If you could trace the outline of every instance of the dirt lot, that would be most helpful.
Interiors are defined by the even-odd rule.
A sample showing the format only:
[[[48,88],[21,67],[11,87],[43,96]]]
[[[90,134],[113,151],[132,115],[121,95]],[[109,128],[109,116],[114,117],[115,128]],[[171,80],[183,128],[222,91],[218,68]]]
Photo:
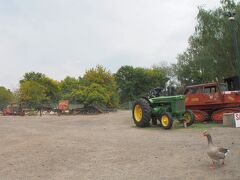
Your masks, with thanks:
[[[132,179],[197,179],[201,180],[206,179],[240,179],[240,129],[215,127],[209,129],[213,137],[213,142],[218,145],[227,147],[231,149],[231,153],[226,159],[224,166],[217,166],[215,170],[210,169],[210,161],[205,152],[207,145],[207,139],[200,134],[204,129],[194,128],[181,128],[166,130],[157,127],[141,128],[136,128],[131,122],[131,111],[117,111],[119,112],[90,116],[73,116],[11,117],[0,117],[0,179],[54,179],[58,180],[67,179]]]

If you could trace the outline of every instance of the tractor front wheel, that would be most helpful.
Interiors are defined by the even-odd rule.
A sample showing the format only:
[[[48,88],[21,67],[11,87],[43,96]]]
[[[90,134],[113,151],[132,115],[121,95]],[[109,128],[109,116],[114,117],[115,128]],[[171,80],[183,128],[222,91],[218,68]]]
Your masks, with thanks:
[[[160,119],[161,124],[164,129],[170,129],[172,127],[173,121],[173,120],[170,113],[166,112],[161,116],[161,121]]]
[[[132,112],[134,123],[137,125],[135,126],[141,127],[145,127],[149,126],[149,123],[151,119],[151,111],[150,106],[147,100],[146,100],[142,98],[140,99],[134,103],[133,109]]]
[[[187,111],[183,114],[183,118],[186,123],[187,126],[190,126],[194,123],[195,117],[192,111],[190,110],[185,110]]]

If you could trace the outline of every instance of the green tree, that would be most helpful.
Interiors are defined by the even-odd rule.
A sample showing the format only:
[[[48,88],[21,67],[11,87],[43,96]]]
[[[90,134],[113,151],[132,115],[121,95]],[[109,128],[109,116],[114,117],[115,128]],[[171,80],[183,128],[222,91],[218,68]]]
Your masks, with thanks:
[[[80,80],[73,77],[71,77],[67,76],[65,79],[60,82],[60,93],[61,99],[68,100],[69,100],[70,103],[75,103],[74,100],[75,99],[74,96],[73,92],[77,91],[81,88],[82,84],[81,86],[81,82]]]
[[[37,108],[43,104],[49,101],[48,97],[46,95],[46,87],[34,81],[30,80],[25,80],[27,81],[23,81],[20,85],[19,93],[20,95],[20,101],[25,103],[26,106]]]
[[[46,97],[45,102],[46,103],[50,104],[53,103],[57,103],[60,98],[60,90],[59,83],[55,80],[52,79],[41,73],[35,72],[28,72],[30,73],[25,73],[24,77],[25,78],[20,81],[20,85],[25,82],[27,81],[36,82],[32,85],[37,85],[37,88],[41,86],[44,87],[44,96]],[[35,88],[30,86],[29,86],[29,88]]]
[[[1,86],[0,89],[0,109],[4,109],[3,108],[14,100],[14,96],[12,92],[8,89],[5,89],[7,88]]]
[[[131,66],[123,66],[116,72],[115,76],[120,94],[120,102],[123,103],[134,100],[138,98],[147,94],[151,89],[156,87],[160,87],[164,88],[168,79],[168,78],[165,71],[159,67],[155,66],[156,67],[148,69],[146,68],[139,68],[141,67],[134,68]]]
[[[205,10],[204,8],[200,8],[197,17],[197,23],[194,34],[189,38],[189,46],[185,52],[181,54],[177,57],[178,61],[177,64],[173,65],[175,73],[179,80],[183,85],[201,83],[219,80],[223,79],[230,76],[236,75],[237,70],[238,66],[236,66],[236,59],[234,51],[233,40],[233,35],[231,29],[231,23],[228,19],[227,15],[229,11],[233,11],[236,13],[235,17],[237,26],[240,26],[240,5],[230,0],[221,1],[221,7],[211,10]],[[239,34],[239,29],[237,29],[237,33]],[[238,35],[238,43],[240,40]]]
[[[135,73],[135,69],[131,66],[123,66],[119,69],[118,70],[116,74],[115,73],[115,78],[117,82],[118,89],[120,96],[120,101],[121,103],[130,101],[130,100],[134,99],[135,96],[133,80]]]
[[[106,70],[103,66],[98,65],[94,68],[90,68],[92,69],[87,70],[85,74],[81,80],[81,85],[80,89],[73,91],[73,97],[74,101],[88,105],[96,103],[100,103],[105,105],[110,108],[116,108],[118,105],[118,101],[119,101],[118,97],[117,88],[116,82],[113,75],[112,76],[111,72]]]
[[[95,104],[103,104],[105,105],[109,103],[110,102],[110,98],[107,93],[107,90],[102,86],[98,84],[94,83],[93,83],[88,86],[85,86],[83,87],[79,90],[75,90],[73,93],[73,98],[77,100],[80,103],[82,103],[86,105]]]

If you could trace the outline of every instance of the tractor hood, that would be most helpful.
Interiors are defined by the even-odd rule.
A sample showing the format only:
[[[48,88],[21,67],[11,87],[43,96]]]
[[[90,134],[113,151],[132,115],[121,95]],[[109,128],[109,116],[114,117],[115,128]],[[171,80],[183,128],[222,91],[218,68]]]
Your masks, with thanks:
[[[167,103],[177,101],[185,100],[185,96],[183,95],[178,95],[176,96],[161,96],[148,99],[150,103]]]

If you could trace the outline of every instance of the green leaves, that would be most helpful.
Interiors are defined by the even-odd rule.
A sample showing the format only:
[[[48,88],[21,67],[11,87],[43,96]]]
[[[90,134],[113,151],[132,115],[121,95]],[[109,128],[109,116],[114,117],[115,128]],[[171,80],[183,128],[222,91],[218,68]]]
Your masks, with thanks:
[[[102,66],[98,65],[97,64],[96,68],[93,68],[87,71],[86,72],[82,79],[85,84],[85,88],[83,88],[83,91],[85,93],[81,93],[85,95],[84,102],[84,104],[87,104],[98,103],[106,105],[107,107],[114,108],[118,106],[118,99],[117,86],[113,75]]]
[[[120,99],[121,103],[123,103],[134,100],[135,99],[145,95],[153,88],[161,86],[161,87],[165,87],[165,85],[168,80],[166,71],[163,69],[159,67],[155,67],[150,69],[137,67],[138,68],[134,68],[131,66],[123,66],[116,72],[115,76],[117,83],[119,89],[118,90],[120,95]]]
[[[43,104],[47,104],[56,103],[58,102],[60,94],[60,90],[59,83],[56,81],[47,77],[43,74],[41,73],[31,72],[29,73],[25,73],[24,77],[25,78],[20,81],[20,98],[21,102],[23,102],[27,105],[33,107],[37,107]]]
[[[60,87],[60,93],[61,99],[68,100],[69,100],[70,103],[76,103],[74,99],[74,92],[79,90],[81,87],[82,86],[80,80],[73,77],[71,77],[67,76],[64,80],[61,81],[59,85]]]
[[[226,0],[221,2],[222,6],[216,9],[212,10],[206,10],[200,7],[197,17],[197,23],[194,34],[189,38],[189,47],[184,53],[180,54],[177,58],[178,61],[176,65],[174,65],[176,75],[179,81],[184,85],[202,83],[224,79],[226,77],[237,75],[236,57],[235,55],[233,43],[233,34],[231,30],[231,23],[228,19],[227,15],[229,11],[234,11],[236,14],[235,19],[237,24],[240,24],[240,5],[233,3],[235,2],[230,0]],[[239,35],[236,40],[240,42]],[[239,34],[239,27],[236,32]]]
[[[110,108],[116,108],[118,105],[118,99],[117,86],[114,78],[112,74],[103,67],[99,65],[95,67],[97,68],[92,68],[86,72],[83,78],[77,78],[67,76],[65,79],[60,82],[58,82],[45,76],[44,74],[33,72],[27,73],[24,75],[24,79],[20,81],[20,100],[29,106],[35,108],[44,104],[57,104],[60,99],[67,100],[72,104],[79,103],[86,105],[97,104],[102,104]]]
[[[48,99],[46,95],[46,91],[47,91],[46,87],[45,87],[37,82],[32,80],[31,80],[22,81],[22,82],[20,86],[20,100],[26,104],[31,107],[37,107],[44,103],[44,102],[48,101]]]
[[[4,87],[0,87],[0,109],[4,108],[4,107],[13,101],[14,97],[13,93],[9,90]]]
[[[110,97],[106,89],[102,86],[99,84],[93,83],[89,86],[84,87],[80,90],[78,90],[74,92],[74,98],[78,100],[76,101],[79,101],[79,103],[82,103],[86,105],[95,104],[103,104],[105,105],[109,103],[110,99]]]

